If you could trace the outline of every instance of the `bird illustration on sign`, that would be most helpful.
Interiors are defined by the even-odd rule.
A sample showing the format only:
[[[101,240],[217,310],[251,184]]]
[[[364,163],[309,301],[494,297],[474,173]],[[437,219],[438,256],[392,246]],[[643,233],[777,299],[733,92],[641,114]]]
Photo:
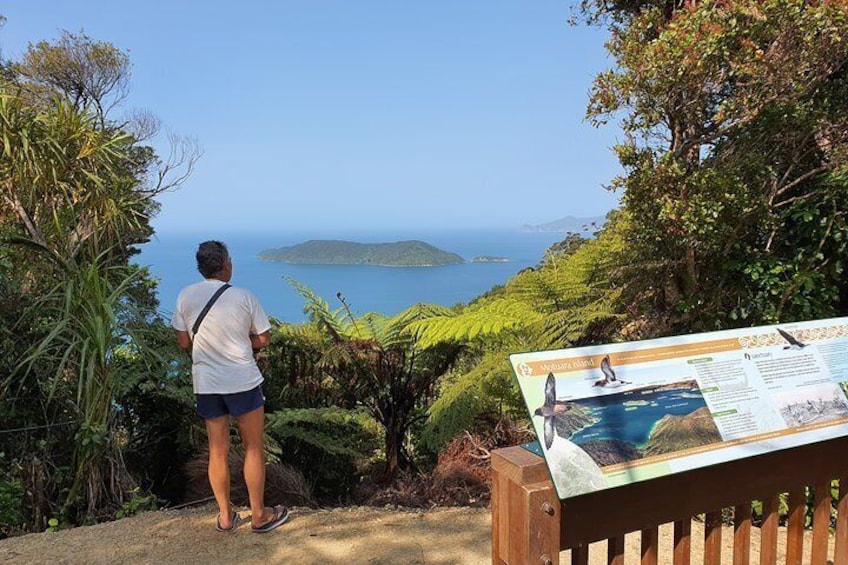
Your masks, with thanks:
[[[572,409],[573,405],[569,402],[565,401],[560,401],[556,399],[556,383],[553,373],[549,373],[547,377],[545,385],[544,404],[535,410],[534,415],[544,417],[543,424],[545,448],[550,449],[553,443],[555,432],[556,417]]]
[[[784,338],[789,345],[785,345],[783,349],[799,350],[807,346],[807,344],[801,342],[789,333],[784,330],[777,328],[777,332]]]
[[[597,387],[616,388],[627,384],[631,384],[631,382],[617,379],[615,371],[612,368],[609,357],[607,354],[601,361],[600,366],[603,376],[603,378],[596,381],[593,385],[593,387]]]

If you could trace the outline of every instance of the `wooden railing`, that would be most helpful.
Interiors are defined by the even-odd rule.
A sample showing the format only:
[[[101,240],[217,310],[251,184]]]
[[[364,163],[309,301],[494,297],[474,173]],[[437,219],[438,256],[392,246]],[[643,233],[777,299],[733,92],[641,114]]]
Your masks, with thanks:
[[[607,539],[606,563],[620,565],[625,563],[625,534],[641,531],[640,563],[686,565],[692,562],[716,565],[722,562],[722,516],[733,516],[732,562],[727,554],[723,562],[739,565],[752,563],[751,558],[758,552],[760,565],[778,564],[778,556],[783,554],[787,565],[848,565],[848,437],[769,453],[574,497],[559,502],[543,459],[519,447],[496,450],[492,456],[492,558],[494,565],[559,564],[561,550],[569,550],[572,565],[588,564],[589,544]],[[752,552],[752,523],[751,510],[753,500],[763,503],[758,550]],[[703,555],[693,555],[692,519],[703,515],[704,529]],[[784,547],[778,545],[780,495],[788,492],[788,517]],[[660,552],[658,526],[673,523],[673,542],[667,555]],[[807,535],[810,546],[804,549],[808,486],[814,492],[812,535]],[[836,527],[831,530],[831,480],[839,480]]]

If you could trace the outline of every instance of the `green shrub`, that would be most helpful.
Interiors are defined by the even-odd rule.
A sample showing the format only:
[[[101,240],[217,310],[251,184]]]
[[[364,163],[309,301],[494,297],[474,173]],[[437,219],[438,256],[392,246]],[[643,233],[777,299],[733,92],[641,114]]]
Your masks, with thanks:
[[[23,504],[24,490],[20,483],[16,481],[4,481],[0,480],[0,538],[5,537],[10,531],[20,528],[23,522]]]
[[[145,494],[140,494],[140,490],[137,486],[132,492],[131,498],[123,503],[121,508],[115,515],[116,519],[132,516],[140,512],[154,510],[158,510],[158,499],[153,493]]]

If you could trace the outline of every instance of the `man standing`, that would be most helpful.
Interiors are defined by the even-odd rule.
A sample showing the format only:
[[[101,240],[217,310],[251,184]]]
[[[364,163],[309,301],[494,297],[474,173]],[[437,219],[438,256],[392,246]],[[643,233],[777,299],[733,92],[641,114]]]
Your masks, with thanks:
[[[205,280],[182,289],[171,325],[177,330],[178,345],[185,349],[191,349],[193,385],[198,413],[205,421],[209,442],[208,477],[219,508],[215,529],[225,532],[235,531],[238,515],[232,508],[230,500],[230,477],[228,460],[231,417],[236,420],[244,448],[244,477],[250,498],[252,531],[259,533],[271,531],[288,519],[288,509],[281,505],[270,508],[264,506],[265,466],[264,453],[264,397],[261,386],[263,378],[253,356],[253,349],[265,347],[270,343],[270,322],[256,297],[249,290],[229,286],[233,271],[232,262],[225,244],[219,241],[207,241],[200,244],[196,255],[197,267]]]

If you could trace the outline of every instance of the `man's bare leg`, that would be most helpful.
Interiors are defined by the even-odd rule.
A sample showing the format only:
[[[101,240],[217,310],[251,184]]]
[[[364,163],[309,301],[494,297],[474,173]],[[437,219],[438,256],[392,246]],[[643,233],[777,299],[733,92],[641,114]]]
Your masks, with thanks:
[[[208,477],[219,508],[219,525],[226,530],[232,525],[232,519],[230,497],[230,477],[228,457],[230,442],[229,436],[230,426],[230,415],[225,415],[220,417],[205,420],[209,443],[209,454]]]
[[[249,495],[252,516],[251,521],[254,527],[260,526],[274,517],[273,509],[264,507],[265,469],[264,446],[264,405],[246,414],[236,417],[244,449],[244,476]]]

